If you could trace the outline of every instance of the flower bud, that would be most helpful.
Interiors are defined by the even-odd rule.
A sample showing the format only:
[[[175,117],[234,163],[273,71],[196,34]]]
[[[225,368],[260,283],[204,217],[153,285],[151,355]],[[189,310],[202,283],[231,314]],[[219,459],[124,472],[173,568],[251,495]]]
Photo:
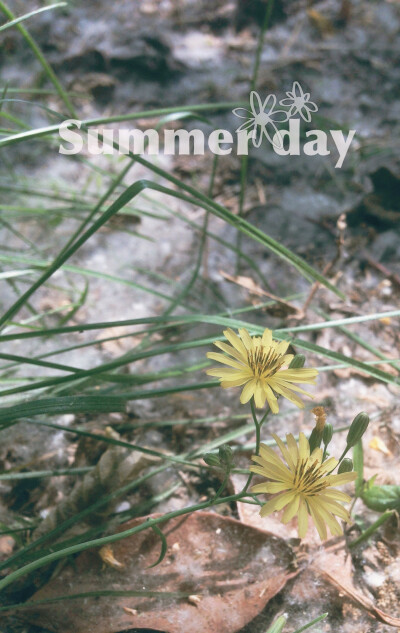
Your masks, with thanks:
[[[214,453],[206,453],[203,457],[203,459],[207,465],[215,467],[221,467],[221,465],[219,457]]]
[[[323,438],[322,436],[323,443],[325,447],[331,442],[333,434],[333,427],[330,423],[326,423],[323,430]]]
[[[321,443],[323,434],[323,430],[319,429],[316,427],[314,427],[309,438],[310,453],[311,452],[312,453],[315,448],[319,448]]]
[[[340,464],[338,470],[338,474],[349,472],[353,471],[353,461],[349,458],[344,458],[342,462]]]
[[[367,428],[369,423],[369,416],[364,412],[360,412],[354,419],[349,429],[346,442],[348,448],[353,447],[361,439]]]
[[[292,360],[289,366],[289,369],[298,369],[303,368],[306,359],[304,355],[302,354],[296,354]]]
[[[233,454],[232,450],[229,445],[223,444],[219,449],[219,458],[221,463],[226,466],[230,466],[232,462],[233,458]]]

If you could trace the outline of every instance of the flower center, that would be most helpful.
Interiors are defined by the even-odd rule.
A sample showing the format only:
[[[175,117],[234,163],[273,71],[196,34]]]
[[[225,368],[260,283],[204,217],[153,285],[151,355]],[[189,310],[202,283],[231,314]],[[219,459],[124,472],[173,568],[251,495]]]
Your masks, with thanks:
[[[279,370],[283,363],[282,360],[282,355],[278,353],[272,348],[267,348],[262,345],[257,345],[255,349],[247,351],[247,356],[248,364],[256,378],[264,378],[272,376]]]
[[[264,126],[271,122],[270,121],[270,116],[267,112],[263,111],[256,115],[255,114],[254,120],[256,125]]]
[[[302,493],[307,496],[313,496],[325,489],[329,485],[325,478],[325,473],[320,473],[320,466],[317,460],[310,465],[308,459],[303,459],[298,462],[293,482],[293,487],[300,493]]]

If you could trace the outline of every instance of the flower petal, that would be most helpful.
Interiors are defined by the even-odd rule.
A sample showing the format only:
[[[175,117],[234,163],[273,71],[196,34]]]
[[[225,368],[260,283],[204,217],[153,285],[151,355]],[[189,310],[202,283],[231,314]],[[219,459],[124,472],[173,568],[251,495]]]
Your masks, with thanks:
[[[232,329],[228,328],[228,329],[224,331],[224,335],[231,344],[243,357],[247,359],[247,351],[243,343],[239,337]]]
[[[293,475],[281,461],[275,462],[266,462],[262,457],[256,456],[252,456],[251,460],[260,465],[258,466],[251,466],[250,470],[259,474],[264,477],[267,477],[281,482],[285,482],[292,485],[293,481]]]
[[[311,122],[311,115],[307,107],[305,106],[298,110],[298,112],[303,120],[308,123]]]
[[[319,507],[324,508],[330,513],[334,515],[338,516],[344,520],[344,521],[349,522],[351,518],[348,511],[340,504],[334,501],[329,500],[325,500],[323,494],[318,495],[318,503]]]
[[[292,502],[290,502],[288,506],[286,508],[282,517],[282,522],[285,524],[289,522],[296,514],[298,511],[301,497],[298,493],[294,498]]]
[[[310,455],[310,449],[309,442],[304,433],[300,431],[299,436],[299,455],[300,459],[308,459]]]
[[[234,387],[241,386],[246,383],[249,379],[246,377],[240,377],[242,378],[232,379],[221,379],[221,383],[220,383],[222,388],[229,388]]]
[[[242,354],[237,350],[231,346],[227,344],[220,341],[217,341],[213,343],[220,349],[229,355],[230,355],[235,358],[239,361],[245,364],[247,363],[247,354],[246,356]]]
[[[207,375],[215,376],[220,378],[229,380],[232,379],[236,379],[242,377],[248,380],[252,379],[253,377],[252,373],[246,372],[246,370],[240,370],[232,368],[228,368],[223,366],[219,367],[211,368],[206,370]]]
[[[292,487],[293,477],[287,476],[287,477],[278,469],[274,466],[270,465],[268,467],[262,466],[250,466],[250,471],[254,473],[270,479],[274,481],[286,484],[285,489]]]
[[[246,328],[243,328],[239,329],[239,334],[242,341],[247,351],[253,351],[254,345],[253,341],[249,333]]]
[[[229,366],[238,370],[242,370],[246,368],[243,363],[229,357],[221,353],[215,352],[209,352],[206,354],[207,358],[208,358]]]
[[[291,93],[287,92],[288,98],[285,98],[279,101],[279,105],[286,107],[291,107],[293,104],[293,96],[291,96]]]
[[[339,490],[333,488],[331,489],[328,488],[323,491],[322,495],[330,500],[333,499],[342,502],[346,503],[350,503],[351,501],[351,497],[345,493]]]
[[[267,383],[264,380],[263,385],[263,387],[266,398],[272,413],[275,414],[279,412],[279,408],[278,404],[277,399],[273,393],[273,392]]]
[[[287,490],[288,486],[282,482],[268,482],[266,483],[262,483],[252,486],[251,492],[256,493],[268,493],[273,494],[281,492]]]
[[[264,407],[266,398],[264,390],[259,380],[256,383],[256,385],[254,397],[255,405],[258,409]]]
[[[344,473],[333,475],[328,475],[326,478],[330,486],[336,486],[345,484],[355,480],[357,477],[357,473],[355,472],[347,472],[349,473]]]
[[[295,81],[292,86],[292,93],[294,96],[295,97],[300,97],[304,95],[303,90],[299,82],[297,81]]]
[[[298,512],[298,530],[299,538],[304,538],[307,532],[308,528],[308,515],[306,505],[304,499],[300,497],[300,502]]]
[[[276,122],[286,122],[288,119],[288,114],[286,110],[276,110],[270,113],[271,120],[275,121]]]
[[[266,113],[268,109],[268,115],[272,112],[275,107],[276,103],[276,96],[272,93],[267,96],[262,105],[262,111]]]
[[[241,404],[246,404],[254,395],[257,382],[254,378],[245,385],[241,393],[240,400]]]
[[[316,527],[321,540],[325,540],[327,538],[327,534],[326,525],[320,513],[317,505],[313,497],[307,499],[308,504],[311,516]]]
[[[265,105],[265,101],[263,105],[261,102],[261,99],[256,91],[251,91],[250,96],[250,105],[252,112],[255,116],[263,111]]]
[[[322,519],[328,526],[333,536],[339,536],[343,534],[342,528],[338,522],[333,515],[322,506],[317,506]]]
[[[252,116],[252,112],[251,111],[247,109],[242,107],[240,107],[233,109],[232,112],[236,116],[240,118],[245,118],[247,119]],[[242,111],[245,114],[241,114]]]
[[[293,382],[302,384],[303,383],[315,384],[315,380],[318,374],[318,370],[309,368],[291,369],[290,368],[279,371],[279,378],[289,382]]]
[[[335,469],[338,463],[338,460],[333,457],[331,457],[325,461],[320,467],[320,472],[325,472],[327,473]]]
[[[250,128],[254,127],[255,129],[256,123],[255,125],[254,119],[248,119],[247,121],[242,124],[236,129],[236,133],[237,133],[244,130],[250,130]]]
[[[266,347],[271,347],[272,343],[272,331],[268,329],[265,329],[263,334],[262,337],[262,345],[264,345]]]
[[[306,106],[311,112],[315,112],[318,111],[318,107],[314,102],[308,101],[307,102],[307,106]]]
[[[283,356],[286,352],[290,344],[290,341],[284,340],[276,344],[275,350],[277,354],[281,355]]]
[[[298,447],[293,435],[292,434],[288,434],[286,435],[287,445],[291,455],[294,462],[297,463],[299,458],[299,454]]]
[[[272,435],[280,450],[289,467],[292,471],[295,471],[296,464],[296,460],[293,460],[289,450],[288,449],[280,438],[276,435],[272,433]]]
[[[290,479],[288,480],[293,481],[293,475],[284,463],[274,452],[271,448],[261,444],[260,449],[260,456],[253,455],[251,459],[262,466],[266,469],[274,468],[277,470],[279,470],[283,480]],[[270,450],[270,453],[266,452]]]
[[[299,397],[287,389],[282,387],[276,380],[270,380],[271,386],[276,392],[295,404],[300,408],[304,408],[305,405]]]
[[[271,499],[264,505],[262,507],[259,514],[263,517],[271,513],[282,509],[295,498],[295,493],[291,491],[287,492],[283,492],[279,494],[275,497]]]

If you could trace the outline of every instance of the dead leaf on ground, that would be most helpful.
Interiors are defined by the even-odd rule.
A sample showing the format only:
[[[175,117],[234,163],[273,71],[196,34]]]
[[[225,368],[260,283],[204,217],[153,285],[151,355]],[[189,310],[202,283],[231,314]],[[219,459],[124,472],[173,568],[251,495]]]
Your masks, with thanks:
[[[280,308],[284,308],[284,312],[286,315],[291,314],[297,314],[299,310],[296,306],[265,290],[256,284],[256,283],[251,277],[243,276],[233,276],[221,270],[219,272],[224,279],[236,284],[245,289],[251,294],[261,297],[263,296],[271,299],[279,304]]]
[[[394,627],[400,627],[400,619],[384,612],[375,605],[370,598],[359,589],[355,587],[353,580],[352,561],[349,551],[344,546],[343,542],[324,549],[314,560],[312,564],[312,569],[318,571],[318,575],[326,580],[338,590],[344,593],[358,606],[364,609],[371,616],[379,621]]]
[[[97,550],[84,552],[71,564],[32,597],[32,609],[20,616],[32,623],[58,633],[115,633],[131,627],[155,629],[169,633],[230,633],[238,631],[262,611],[265,606],[285,585],[288,580],[298,573],[291,568],[293,560],[291,549],[283,540],[230,518],[206,511],[172,519],[160,525],[169,545],[164,562],[153,568],[149,568],[160,556],[160,538],[150,529],[112,544],[114,556],[124,565],[123,569],[104,568]],[[137,597],[106,597],[60,602],[56,604],[34,606],[34,601],[97,590],[184,592],[187,598]],[[146,519],[140,518],[125,524],[124,530],[141,524]]]

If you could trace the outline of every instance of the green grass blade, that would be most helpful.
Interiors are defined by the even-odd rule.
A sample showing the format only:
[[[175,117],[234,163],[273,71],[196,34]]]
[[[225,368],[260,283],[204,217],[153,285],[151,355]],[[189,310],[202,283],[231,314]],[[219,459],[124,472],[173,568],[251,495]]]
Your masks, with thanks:
[[[70,115],[75,116],[75,111],[66,92],[65,92],[53,70],[46,60],[41,50],[34,40],[22,24],[18,23],[16,27],[19,31],[31,49],[41,65],[46,75],[54,86],[58,94],[64,103]],[[9,20],[13,20],[17,19],[9,8],[6,3],[0,0],[0,9],[6,16]]]
[[[0,26],[0,32],[6,29],[14,26],[40,13],[51,10],[56,8],[68,6],[66,2],[61,2],[55,4],[38,9],[23,15],[23,16],[16,18],[5,24]]]
[[[123,412],[125,409],[125,401],[119,397],[111,396],[102,396],[75,396],[60,398],[52,398],[39,400],[20,404],[9,407],[4,407],[0,408],[0,425],[3,429],[10,423],[22,418],[40,415],[52,415],[70,413],[82,413]]]

